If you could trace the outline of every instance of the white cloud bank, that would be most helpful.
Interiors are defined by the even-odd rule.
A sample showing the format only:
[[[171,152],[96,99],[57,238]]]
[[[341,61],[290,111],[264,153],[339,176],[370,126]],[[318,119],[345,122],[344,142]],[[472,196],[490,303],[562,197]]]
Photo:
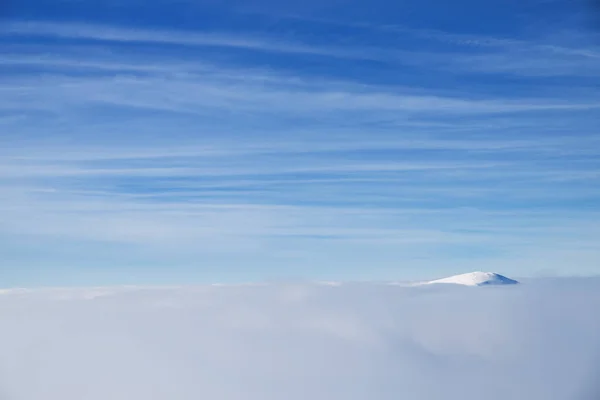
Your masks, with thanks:
[[[594,312],[600,309],[600,281],[559,279],[554,281],[531,281],[517,287],[471,288],[449,286],[409,287],[379,284],[287,284],[169,288],[63,289],[3,292],[0,296],[0,399],[24,400],[249,399],[320,399],[503,400],[594,399],[593,385],[600,333],[600,320]]]

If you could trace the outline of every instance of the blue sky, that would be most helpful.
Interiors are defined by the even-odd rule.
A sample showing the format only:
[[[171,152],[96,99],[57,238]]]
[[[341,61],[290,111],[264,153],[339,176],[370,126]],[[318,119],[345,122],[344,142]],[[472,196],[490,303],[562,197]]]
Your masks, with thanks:
[[[476,270],[491,270],[514,276],[598,274],[600,265],[600,91],[600,34],[594,28],[587,2],[567,1],[369,1],[155,1],[27,0],[7,4],[0,25],[0,233],[0,283],[5,286],[140,283],[225,282],[300,279],[353,280],[420,279]]]

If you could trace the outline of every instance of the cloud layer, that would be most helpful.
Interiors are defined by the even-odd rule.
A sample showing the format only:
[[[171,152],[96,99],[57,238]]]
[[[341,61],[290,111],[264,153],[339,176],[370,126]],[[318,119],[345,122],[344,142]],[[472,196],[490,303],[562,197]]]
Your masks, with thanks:
[[[598,359],[600,324],[591,315],[600,305],[598,280],[571,280],[529,281],[517,287],[465,288],[448,285],[412,288],[387,284],[271,284],[263,285],[142,288],[137,287],[78,289],[9,290],[0,295],[0,316],[5,323],[0,336],[0,387],[3,398],[25,400],[44,399],[179,399],[216,398],[225,400],[242,399],[394,399],[406,397],[417,400],[458,399],[504,399],[553,400],[572,399],[591,400]]]

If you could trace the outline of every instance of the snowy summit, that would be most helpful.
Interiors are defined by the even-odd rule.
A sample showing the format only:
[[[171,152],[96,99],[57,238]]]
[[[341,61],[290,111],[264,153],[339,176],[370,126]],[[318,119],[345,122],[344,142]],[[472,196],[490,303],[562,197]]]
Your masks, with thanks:
[[[496,273],[488,272],[472,272],[470,273],[453,276],[428,282],[426,283],[431,284],[444,283],[457,284],[469,286],[500,285],[518,284],[519,282]]]

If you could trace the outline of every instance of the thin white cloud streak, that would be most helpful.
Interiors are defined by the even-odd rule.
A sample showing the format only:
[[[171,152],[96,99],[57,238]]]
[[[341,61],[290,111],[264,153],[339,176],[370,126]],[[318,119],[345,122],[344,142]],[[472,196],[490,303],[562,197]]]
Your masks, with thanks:
[[[564,56],[573,56],[594,59],[600,59],[600,49],[596,46],[581,47],[567,46],[555,43],[559,37],[549,38],[544,38],[543,34],[536,38],[525,39],[512,37],[496,37],[481,35],[461,34],[429,29],[416,29],[389,25],[384,27],[371,26],[372,29],[381,29],[390,31],[405,32],[409,32],[413,35],[448,43],[470,47],[499,48],[514,51],[524,52],[529,51],[536,54],[545,53],[552,53]],[[563,36],[569,33],[565,32]]]
[[[146,201],[142,198],[122,196],[117,193],[99,196],[95,193],[73,192],[66,190],[43,191],[32,188],[3,188],[2,207],[7,213],[2,222],[3,234],[53,235],[82,239],[132,242],[156,246],[177,244],[181,249],[196,246],[199,238],[243,237],[247,240],[269,236],[310,235],[332,236],[341,239],[367,239],[384,241],[432,243],[476,243],[482,240],[491,243],[497,240],[501,243],[521,241],[535,234],[540,238],[560,239],[569,243],[599,234],[590,221],[596,218],[590,212],[550,211],[534,213],[529,210],[501,212],[463,208],[409,207],[388,209],[337,205],[333,207],[251,203],[240,201],[233,203],[236,195],[232,194],[216,203],[206,200],[202,202],[190,202],[180,198],[163,201]],[[562,226],[560,233],[552,227]],[[572,236],[579,229],[580,235]],[[573,224],[574,230],[567,229]]]
[[[241,157],[233,166],[227,160],[227,156],[202,158],[185,157],[165,162],[161,158],[141,159],[145,162],[132,167],[126,167],[116,164],[114,159],[101,159],[101,165],[93,166],[86,164],[85,160],[77,161],[51,160],[47,161],[21,160],[0,163],[0,170],[5,181],[13,181],[18,180],[61,184],[59,179],[74,178],[88,180],[103,178],[123,179],[132,178],[150,178],[165,179],[188,178],[227,178],[240,177],[255,178],[295,176],[299,174],[312,174],[317,175],[315,179],[327,179],[334,175],[345,175],[341,178],[367,181],[375,178],[391,180],[403,181],[402,173],[411,180],[423,178],[435,183],[446,178],[455,184],[491,179],[503,182],[520,179],[533,183],[537,180],[545,182],[594,181],[599,177],[600,171],[593,163],[573,163],[567,169],[559,162],[543,162],[534,160],[500,161],[502,153],[498,156],[498,161],[487,160],[467,162],[461,160],[435,161],[435,154],[431,159],[411,162],[348,162],[343,155],[324,160],[317,154],[308,153],[310,157],[246,157]]]
[[[268,166],[263,169],[241,168],[233,168],[189,167],[185,168],[169,167],[157,167],[147,166],[139,168],[83,168],[75,166],[65,167],[46,165],[31,166],[25,165],[0,165],[0,170],[5,178],[65,177],[74,176],[88,176],[141,177],[145,176],[152,177],[217,176],[292,174],[309,173],[340,173],[363,172],[393,172],[430,170],[495,168],[508,165],[504,163],[483,162],[479,163],[458,162],[438,163],[430,162],[406,163],[391,162],[387,163],[337,164],[331,163],[320,166],[283,166],[274,171],[272,166]]]
[[[271,37],[254,37],[250,34],[241,35],[237,33],[203,32],[168,31],[135,29],[114,26],[70,23],[57,23],[45,21],[27,21],[17,22],[13,21],[3,25],[2,30],[7,34],[19,35],[48,36],[122,42],[148,42],[200,46],[216,46],[242,48],[280,52],[303,53],[356,58],[364,57],[368,59],[370,54],[381,52],[388,57],[394,53],[392,49],[372,47],[355,48],[332,47],[309,45],[281,40]],[[379,26],[358,23],[354,26],[390,32],[405,33],[426,39],[433,39],[437,41],[472,47],[486,47],[520,49],[559,54],[563,56],[579,56],[594,59],[600,59],[600,51],[596,48],[574,48],[541,41],[530,41],[513,38],[500,38],[478,35],[459,34],[433,30],[417,29],[391,25]],[[346,21],[340,25],[350,26]],[[400,50],[395,54],[403,54]],[[300,18],[306,21],[312,19]]]
[[[577,260],[578,271],[593,271],[600,257],[597,247],[600,232],[596,223],[600,216],[588,210],[541,210],[515,209],[494,211],[472,207],[426,207],[415,204],[403,206],[395,199],[393,208],[370,207],[360,204],[361,196],[354,188],[351,193],[360,203],[344,206],[338,195],[335,206],[285,205],[278,201],[271,204],[268,195],[252,203],[248,197],[234,194],[219,198],[186,199],[176,196],[164,200],[122,195],[122,191],[113,188],[104,194],[70,191],[55,184],[56,190],[46,190],[42,187],[2,187],[0,205],[4,212],[0,224],[0,232],[6,247],[6,254],[22,254],[15,262],[24,262],[27,268],[43,263],[74,269],[67,273],[76,280],[84,272],[76,269],[85,259],[86,268],[100,267],[107,262],[114,265],[160,266],[178,276],[177,266],[204,266],[198,272],[204,276],[225,277],[234,272],[238,263],[253,267],[253,277],[299,276],[324,277],[344,276],[359,279],[390,278],[400,270],[413,274],[420,270],[433,271],[459,266],[470,269],[481,269],[481,265],[504,268],[527,275],[539,268],[562,268]],[[299,204],[321,197],[314,188],[293,201]]]
[[[600,102],[594,99],[573,101],[565,99],[482,99],[438,96],[433,94],[416,95],[401,89],[397,91],[365,86],[362,91],[355,91],[351,88],[327,87],[319,89],[308,87],[296,87],[273,85],[258,85],[242,80],[236,82],[218,82],[199,76],[194,79],[177,77],[98,78],[61,78],[34,80],[9,87],[2,87],[3,97],[0,108],[7,110],[42,110],[59,112],[87,105],[107,105],[184,113],[192,115],[214,110],[244,113],[251,112],[255,115],[269,115],[284,112],[291,115],[338,113],[356,112],[358,118],[363,113],[379,113],[382,117],[391,113],[444,116],[455,115],[503,114],[537,112],[581,111],[600,109]]]
[[[537,51],[544,50],[565,55],[574,55],[592,58],[600,58],[600,48],[596,46],[581,47],[582,42],[594,43],[588,39],[595,36],[593,32],[588,31],[584,34],[578,30],[565,30],[558,33],[554,31],[540,32],[534,37],[498,37],[486,35],[479,35],[442,31],[443,30],[417,28],[394,24],[377,25],[358,21],[341,21],[303,16],[283,16],[278,17],[291,18],[304,21],[367,29],[377,31],[408,34],[417,37],[434,40],[439,42],[471,47],[510,48],[530,49]]]
[[[452,139],[424,138],[408,134],[408,139],[378,139],[379,134],[373,134],[373,139],[364,141],[364,132],[347,131],[337,135],[338,139],[319,138],[312,132],[294,132],[291,138],[284,141],[273,137],[264,138],[260,137],[245,143],[236,143],[213,138],[206,140],[192,139],[189,144],[182,146],[159,142],[151,146],[145,145],[109,147],[105,145],[73,147],[48,144],[42,145],[29,139],[26,146],[6,145],[1,151],[5,161],[35,162],[51,161],[55,162],[136,160],[159,161],[166,158],[185,158],[208,159],[235,156],[257,156],[275,154],[292,154],[329,153],[333,154],[357,151],[398,150],[444,150],[474,152],[493,155],[493,153],[530,153],[556,155],[582,155],[595,153],[595,147],[600,144],[600,136],[574,137],[570,136],[529,139],[512,139],[500,140],[493,138]]]
[[[417,65],[421,68],[459,73],[499,73],[541,77],[550,76],[597,76],[600,65],[600,50],[593,47],[584,48],[570,47],[537,41],[456,34],[430,30],[423,30],[394,26],[373,26],[366,24],[349,24],[356,27],[379,30],[393,34],[408,34],[417,40],[432,40],[442,45],[457,45],[468,51],[454,49],[444,49],[437,53],[372,46],[367,47],[347,46],[327,46],[282,40],[273,36],[254,37],[250,34],[242,35],[238,33],[205,33],[130,29],[111,26],[30,21],[26,22],[11,22],[2,28],[6,34],[19,35],[48,36],[69,39],[79,39],[134,43],[149,43],[191,46],[216,46],[237,49],[246,49],[280,53],[305,54],[362,60],[376,60],[391,64]],[[94,64],[82,62],[81,67],[94,67]],[[95,67],[104,68],[108,67],[96,63]],[[63,61],[57,61],[58,65],[68,65]],[[336,23],[333,21],[319,21],[327,23]],[[9,57],[4,62],[12,62]],[[124,70],[132,67],[124,65]],[[474,48],[478,53],[472,54]]]
[[[135,193],[126,193],[117,191],[71,190],[67,188],[55,188],[39,186],[2,186],[2,192],[5,210],[47,210],[53,212],[109,212],[117,214],[127,211],[147,213],[161,213],[190,216],[199,213],[216,211],[221,212],[245,210],[256,211],[271,211],[295,214],[301,219],[304,212],[317,212],[314,219],[319,220],[327,215],[354,216],[371,216],[384,219],[390,216],[400,217],[429,215],[433,221],[442,222],[446,217],[450,218],[461,213],[475,220],[482,222],[486,220],[524,220],[521,226],[528,226],[532,221],[536,221],[536,225],[545,221],[551,224],[553,215],[558,224],[572,220],[586,220],[588,214],[592,223],[598,214],[584,210],[570,209],[557,214],[556,210],[534,209],[518,209],[498,210],[464,206],[456,208],[443,207],[443,204],[426,208],[420,205],[399,208],[395,207],[342,206],[338,205],[324,206],[317,206],[290,204],[281,204],[242,202],[214,202],[209,200],[202,202],[188,202],[175,196],[169,200],[154,202],[143,201],[143,194],[138,198]],[[25,205],[30,201],[34,202],[35,206]],[[168,190],[164,190],[163,194],[168,194]],[[542,229],[547,229],[546,224]]]
[[[191,180],[186,177],[165,179],[158,179],[152,182],[151,191],[141,193],[116,189],[113,182],[79,182],[69,185],[60,179],[40,180],[32,180],[38,186],[24,186],[5,184],[6,189],[24,189],[33,193],[52,193],[61,192],[98,197],[107,197],[156,200],[178,198],[201,200],[207,198],[237,201],[248,197],[253,199],[260,198],[289,202],[309,198],[313,193],[326,192],[328,201],[345,201],[351,194],[353,200],[373,198],[385,201],[394,199],[398,202],[406,201],[427,200],[434,198],[483,200],[500,196],[505,200],[575,200],[600,195],[600,189],[590,184],[586,187],[578,187],[578,191],[556,190],[556,182],[569,183],[585,180],[591,181],[600,178],[600,172],[561,175],[558,171],[554,176],[531,174],[525,184],[506,179],[502,181],[490,182],[490,176],[483,175],[475,175],[461,181],[447,182],[445,175],[435,177],[430,174],[425,175],[428,179],[427,184],[423,184],[417,177],[394,174],[356,174],[332,177],[328,175],[305,178],[278,176],[277,178],[256,176],[248,177],[229,176],[206,180]],[[370,191],[357,193],[354,187],[367,184]]]
[[[80,50],[82,54],[70,57],[60,56],[53,54],[43,54],[44,48],[36,49],[42,54],[29,54],[7,55],[0,60],[0,65],[11,66],[17,66],[40,67],[46,70],[53,69],[62,69],[65,73],[76,71],[90,70],[101,71],[117,71],[121,73],[133,72],[142,73],[164,73],[168,72],[172,73],[181,72],[201,71],[202,67],[200,64],[170,63],[166,61],[159,62],[127,62],[127,60],[121,60],[123,62],[90,58],[90,51]],[[54,51],[60,51],[65,49],[58,48]]]
[[[319,47],[278,39],[271,37],[263,38],[249,34],[244,35],[227,33],[213,33],[185,32],[132,29],[101,25],[55,23],[51,22],[11,22],[3,25],[1,29],[5,34],[35,36],[52,36],[60,38],[93,40],[138,43],[152,43],[189,46],[208,46],[225,47],[273,52],[319,55],[323,56],[361,59],[368,59],[376,49],[363,49],[335,47]],[[380,52],[386,51],[381,48]]]
[[[408,207],[417,202],[429,201],[433,198],[457,201],[485,201],[491,198],[501,197],[504,201],[520,202],[529,201],[575,201],[585,198],[594,198],[600,196],[600,189],[594,187],[580,188],[576,191],[559,190],[549,186],[529,184],[525,187],[517,185],[489,186],[481,187],[481,180],[470,183],[456,183],[439,188],[432,182],[427,186],[413,184],[393,177],[379,178],[370,176],[359,178],[342,178],[267,180],[229,180],[218,182],[199,183],[181,182],[152,182],[152,193],[137,193],[112,191],[108,188],[101,190],[74,189],[66,188],[59,190],[53,185],[33,187],[28,189],[31,193],[46,193],[61,192],[93,198],[105,198],[109,197],[150,201],[163,201],[176,198],[190,202],[211,201],[218,201],[236,202],[262,199],[263,203],[274,202],[288,205],[318,194],[322,201],[344,203],[350,198],[354,203],[361,201],[372,201],[385,204],[393,203],[397,206],[404,204]],[[353,185],[369,185],[370,193],[356,192]],[[569,183],[578,179],[570,177]],[[583,181],[591,178],[579,177]],[[600,173],[595,177],[600,178]]]
[[[4,62],[21,62],[41,66],[47,63],[62,66],[67,70],[50,72],[41,78],[36,76],[22,77],[2,86],[2,100],[0,107],[8,111],[51,111],[60,113],[83,105],[98,106],[107,105],[174,112],[195,115],[217,110],[258,115],[286,112],[293,115],[355,112],[376,113],[389,119],[391,113],[406,113],[395,118],[416,114],[424,114],[440,116],[539,112],[550,111],[594,110],[600,106],[598,99],[591,96],[587,99],[560,96],[527,99],[471,97],[464,94],[406,87],[385,87],[332,80],[314,79],[266,70],[236,69],[196,62],[168,60],[152,61],[127,57],[92,57],[86,52],[72,57],[49,55],[37,58],[30,55],[8,56]],[[109,71],[134,72],[137,76],[99,76],[82,78],[70,76],[73,72],[80,72],[82,68],[96,68]],[[465,64],[475,69],[478,62],[467,57]],[[501,64],[495,63],[494,68],[501,68]]]
[[[441,49],[439,53],[415,51],[392,53],[380,60],[387,62],[398,62],[426,69],[434,69],[457,73],[483,73],[517,75],[532,77],[572,76],[576,77],[587,76],[597,76],[600,65],[600,48],[591,44],[586,47],[581,47],[582,38],[580,32],[565,32],[557,36],[554,32],[528,39],[452,33],[438,30],[411,28],[399,25],[377,25],[354,21],[340,21],[303,16],[277,15],[278,18],[291,19],[322,24],[349,27],[394,35],[410,36],[416,40],[425,40],[443,46],[450,45],[456,47]],[[473,55],[473,50],[478,51]]]
[[[450,57],[443,67],[441,60],[437,64],[443,69],[468,71],[476,73],[515,74],[523,76],[536,77],[570,76],[576,78],[594,77],[599,75],[600,58],[579,56],[573,57],[565,57],[555,54],[535,53],[525,49],[517,51],[509,51],[501,53],[490,53]]]

